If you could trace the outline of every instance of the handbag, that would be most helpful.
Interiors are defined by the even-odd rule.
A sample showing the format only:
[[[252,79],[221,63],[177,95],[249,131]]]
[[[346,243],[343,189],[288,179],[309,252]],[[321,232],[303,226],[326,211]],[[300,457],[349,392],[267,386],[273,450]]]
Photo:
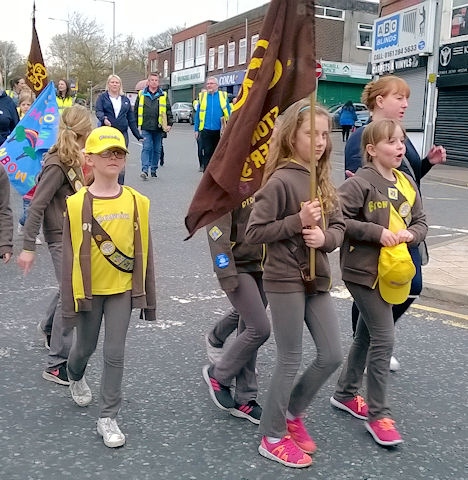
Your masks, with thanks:
[[[429,263],[429,259],[428,248],[425,240],[418,245],[418,249],[421,259],[421,265],[424,266],[428,264]]]

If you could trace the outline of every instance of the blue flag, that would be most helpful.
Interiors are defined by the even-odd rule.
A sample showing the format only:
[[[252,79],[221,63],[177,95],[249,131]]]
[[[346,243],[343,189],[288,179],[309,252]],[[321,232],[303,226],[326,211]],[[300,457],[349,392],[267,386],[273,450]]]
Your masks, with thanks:
[[[22,196],[35,187],[37,175],[40,171],[42,157],[56,141],[59,121],[59,114],[54,84],[50,82],[37,98],[25,115],[7,138],[0,148],[0,162],[4,167],[9,177],[10,182]]]

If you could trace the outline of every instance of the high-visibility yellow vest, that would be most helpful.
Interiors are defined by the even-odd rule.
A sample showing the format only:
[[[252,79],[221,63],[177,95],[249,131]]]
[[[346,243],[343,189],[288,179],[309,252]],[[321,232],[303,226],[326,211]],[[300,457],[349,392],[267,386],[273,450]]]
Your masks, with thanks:
[[[59,96],[56,97],[58,106],[59,113],[60,115],[64,112],[63,111],[65,108],[73,106],[73,98],[69,96],[64,98]]]
[[[159,125],[161,125],[164,131],[167,127],[167,94],[164,92],[162,96],[159,97],[159,104],[158,121]],[[143,119],[144,99],[143,90],[138,91],[138,98],[139,102],[138,104],[137,119],[137,123],[138,127],[142,127]]]
[[[206,113],[207,103],[207,92],[201,92],[199,98],[200,103],[199,116],[200,123],[199,124],[199,130],[203,130],[204,126]],[[229,112],[227,106],[228,101],[227,100],[227,92],[218,90],[220,105],[223,112],[223,118],[227,121],[229,117]]]

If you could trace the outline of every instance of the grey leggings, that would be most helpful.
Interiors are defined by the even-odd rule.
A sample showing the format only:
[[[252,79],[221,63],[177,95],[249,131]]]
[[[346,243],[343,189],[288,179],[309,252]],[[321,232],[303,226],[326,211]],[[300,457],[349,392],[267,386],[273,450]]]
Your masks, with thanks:
[[[70,352],[68,362],[68,373],[71,380],[77,381],[83,377],[89,359],[96,349],[103,316],[105,317],[105,332],[103,346],[104,366],[101,381],[99,408],[99,417],[108,417],[115,418],[120,408],[122,398],[121,387],[123,375],[125,342],[131,315],[131,292],[127,291],[123,293],[106,296],[93,295],[92,312],[81,312],[76,329],[76,337]]]
[[[322,385],[341,363],[343,358],[338,319],[329,293],[321,293],[307,297],[303,292],[285,293],[266,293],[271,308],[273,328],[277,347],[277,355],[276,364],[263,410],[259,429],[263,435],[281,438],[287,434],[286,419],[287,409],[294,416],[302,415]],[[294,384],[302,359],[303,327],[305,323],[315,343],[317,353],[316,357]]]
[[[234,377],[236,380],[235,401],[240,404],[245,404],[257,398],[258,388],[255,370],[258,349],[270,336],[270,323],[265,310],[267,302],[263,289],[261,275],[245,273],[239,273],[238,278],[239,286],[232,292],[227,292],[228,297],[240,316],[238,328],[238,334],[234,341],[229,345],[221,360],[214,366],[213,375],[221,384],[228,386]]]
[[[338,381],[334,397],[340,401],[346,401],[352,399],[357,393],[362,384],[363,374],[367,359],[367,400],[369,411],[369,422],[385,417],[391,417],[391,412],[387,402],[386,394],[390,359],[392,354],[394,342],[394,324],[392,306],[383,300],[377,288],[375,289],[349,282],[345,282],[346,286],[352,295],[360,312],[355,336],[346,361]]]

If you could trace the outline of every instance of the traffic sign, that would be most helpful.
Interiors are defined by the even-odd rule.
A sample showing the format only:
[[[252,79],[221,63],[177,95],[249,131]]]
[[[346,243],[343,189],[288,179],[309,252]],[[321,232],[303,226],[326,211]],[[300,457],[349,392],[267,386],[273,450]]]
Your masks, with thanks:
[[[316,60],[316,77],[317,79],[321,77],[323,72],[322,65],[318,62]]]

